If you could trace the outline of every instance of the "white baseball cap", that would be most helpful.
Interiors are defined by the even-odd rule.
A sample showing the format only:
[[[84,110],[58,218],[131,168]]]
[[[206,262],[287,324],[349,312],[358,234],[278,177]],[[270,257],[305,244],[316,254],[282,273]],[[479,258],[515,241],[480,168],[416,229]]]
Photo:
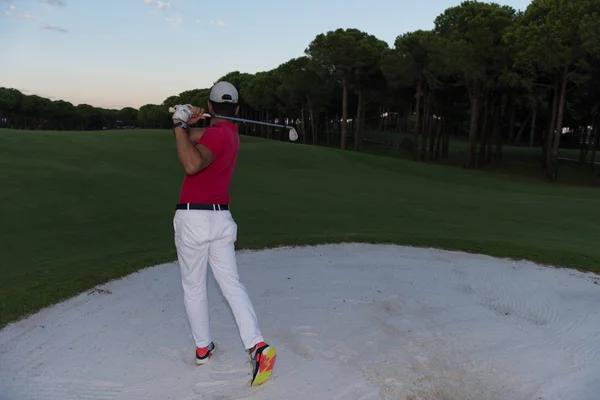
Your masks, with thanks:
[[[228,82],[222,81],[215,84],[212,88],[210,94],[210,100],[216,103],[231,103],[238,104],[238,92],[234,85]]]

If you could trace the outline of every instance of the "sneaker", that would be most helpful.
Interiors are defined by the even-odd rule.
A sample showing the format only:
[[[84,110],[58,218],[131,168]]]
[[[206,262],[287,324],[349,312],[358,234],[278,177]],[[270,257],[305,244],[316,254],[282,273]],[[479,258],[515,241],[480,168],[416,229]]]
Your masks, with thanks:
[[[254,351],[249,352],[249,357],[252,367],[252,375],[251,386],[258,386],[266,382],[270,377],[273,371],[273,367],[276,359],[276,349],[263,342],[259,342],[254,348]]]
[[[197,348],[196,351],[196,364],[199,365],[203,365],[208,362],[208,361],[212,356],[215,350],[215,346],[213,342],[211,342],[208,347],[201,348]]]

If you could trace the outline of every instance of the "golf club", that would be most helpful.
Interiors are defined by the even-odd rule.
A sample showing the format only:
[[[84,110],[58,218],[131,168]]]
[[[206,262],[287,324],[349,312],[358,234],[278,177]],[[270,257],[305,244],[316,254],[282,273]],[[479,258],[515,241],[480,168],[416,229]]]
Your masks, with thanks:
[[[289,129],[289,138],[291,141],[295,141],[299,138],[297,132],[294,127],[287,125],[281,124],[277,124],[264,122],[233,117],[224,116],[216,115],[212,115],[205,112],[204,117],[211,118],[211,117],[241,122],[248,123],[253,123],[257,124],[277,127],[282,128]],[[170,107],[168,111],[172,113],[176,111],[174,107]]]

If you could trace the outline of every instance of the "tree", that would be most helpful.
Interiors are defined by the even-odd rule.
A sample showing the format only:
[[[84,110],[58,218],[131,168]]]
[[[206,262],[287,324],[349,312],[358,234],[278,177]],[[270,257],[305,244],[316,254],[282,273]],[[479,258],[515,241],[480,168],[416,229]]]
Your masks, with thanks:
[[[567,90],[569,82],[582,83],[589,78],[590,66],[585,56],[591,52],[597,53],[600,46],[599,37],[593,33],[599,33],[597,19],[590,18],[598,13],[600,2],[596,0],[534,0],[527,8],[520,23],[507,33],[518,49],[514,67],[523,71],[531,83],[548,79],[552,82],[553,92],[552,113],[545,146],[545,165],[547,177],[555,182],[558,172],[558,151],[563,129],[564,112],[567,99]]]
[[[419,160],[419,134],[422,128],[422,119],[432,117],[429,113],[425,117],[421,111],[423,101],[422,100],[426,93],[440,86],[436,75],[441,74],[442,67],[439,52],[441,43],[438,36],[432,31],[420,30],[399,35],[396,39],[393,50],[388,52],[383,61],[382,70],[389,83],[395,87],[416,87],[414,96],[415,103],[414,148],[413,159]],[[425,150],[426,146],[421,147]]]
[[[482,97],[486,94],[500,74],[502,69],[500,60],[504,57],[503,50],[503,39],[504,33],[516,19],[516,13],[514,9],[508,6],[501,6],[495,3],[481,3],[473,0],[464,1],[458,6],[449,8],[435,19],[435,32],[445,40],[445,62],[449,69],[458,73],[467,88],[471,105],[471,117],[468,138],[469,143],[467,155],[466,168],[477,168],[476,152],[479,117]]]
[[[121,122],[121,126],[136,126],[138,122],[138,110],[131,107],[125,107],[118,112],[117,117]]]
[[[340,80],[343,88],[342,101],[341,149],[346,149],[348,110],[348,94],[350,85],[354,85],[358,96],[358,105],[357,118],[360,119],[364,79],[371,74],[375,73],[384,54],[384,50],[388,47],[386,43],[367,33],[356,29],[340,29],[317,35],[304,52],[308,57],[327,71],[331,77]]]
[[[268,122],[272,122],[274,118],[273,114],[277,114],[281,101],[277,96],[277,92],[280,82],[277,69],[271,71],[256,73],[244,86],[241,92],[247,104],[259,111],[260,120]],[[265,126],[260,126],[261,136],[272,137],[271,133],[271,129]]]
[[[234,84],[240,93],[240,117],[296,125],[304,143],[338,146],[346,150],[350,139],[356,152],[375,140],[380,145],[398,146],[396,150],[410,152],[416,161],[436,161],[448,156],[449,136],[468,137],[465,167],[476,168],[492,162],[507,162],[502,153],[503,144],[541,146],[541,161],[547,177],[557,181],[558,149],[578,146],[582,163],[595,158],[600,138],[600,101],[596,94],[600,88],[600,0],[535,0],[522,12],[499,4],[468,0],[445,10],[434,19],[434,29],[409,32],[397,36],[392,48],[374,36],[356,29],[336,29],[315,36],[301,55],[283,63],[273,69],[252,74],[233,70],[214,81],[226,80]],[[28,96],[14,89],[0,87],[0,128],[84,130],[141,126],[147,128],[170,128],[168,107],[180,102],[207,106],[210,88],[194,88],[169,96],[161,104],[145,104],[139,110],[129,107],[118,110],[108,110],[84,104],[74,105],[63,100],[55,101],[32,94]],[[252,124],[239,123],[239,133],[281,139],[283,131]],[[388,131],[381,135],[364,138],[367,131]],[[413,141],[396,133],[412,132]]]

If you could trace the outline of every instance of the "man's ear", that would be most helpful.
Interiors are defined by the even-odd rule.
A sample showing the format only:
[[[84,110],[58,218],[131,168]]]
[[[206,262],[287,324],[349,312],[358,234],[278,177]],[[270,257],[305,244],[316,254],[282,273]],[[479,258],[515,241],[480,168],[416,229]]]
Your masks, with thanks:
[[[214,114],[213,107],[212,108],[212,104],[209,100],[207,103],[208,104],[208,108],[209,114],[212,114],[210,115]]]

